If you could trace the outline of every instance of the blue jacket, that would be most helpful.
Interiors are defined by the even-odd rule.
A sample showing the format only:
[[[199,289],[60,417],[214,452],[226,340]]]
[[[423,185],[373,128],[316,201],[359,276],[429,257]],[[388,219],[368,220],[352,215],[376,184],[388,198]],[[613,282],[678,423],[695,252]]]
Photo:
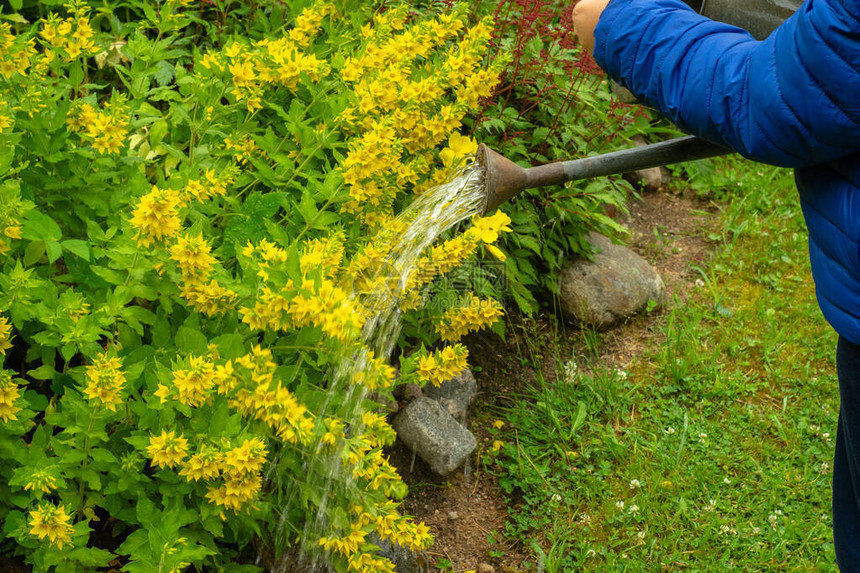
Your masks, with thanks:
[[[601,67],[643,101],[658,109],[684,130],[733,149],[757,161],[795,168],[796,180],[809,233],[811,265],[821,312],[838,333],[853,343],[860,344],[860,130],[860,0],[807,0],[798,11],[764,41],[757,41],[743,30],[699,16],[680,0],[611,0],[595,29],[595,59]]]

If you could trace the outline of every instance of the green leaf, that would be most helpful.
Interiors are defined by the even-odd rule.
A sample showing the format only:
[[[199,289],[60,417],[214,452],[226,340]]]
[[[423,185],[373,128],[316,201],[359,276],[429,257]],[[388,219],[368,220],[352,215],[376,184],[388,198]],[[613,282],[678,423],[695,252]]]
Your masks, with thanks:
[[[90,253],[89,244],[85,241],[77,239],[70,239],[60,242],[61,246],[68,251],[89,262],[90,260]]]
[[[150,148],[155,149],[163,140],[168,131],[168,123],[164,120],[158,120],[151,125],[149,135]]]
[[[277,213],[281,205],[286,197],[286,193],[280,192],[272,192],[264,194],[254,193],[248,196],[242,207],[242,212],[252,217],[271,217]]]
[[[52,263],[59,259],[62,254],[62,248],[60,244],[55,241],[51,240],[45,242],[46,253],[47,253],[49,262]]]
[[[49,216],[36,210],[32,210],[26,213],[24,223],[21,230],[21,234],[22,238],[30,240],[57,241],[62,237],[62,232],[58,224]]]
[[[201,354],[205,352],[208,342],[206,336],[198,330],[193,329],[182,325],[178,330],[176,336],[176,343],[180,352],[188,354]]]

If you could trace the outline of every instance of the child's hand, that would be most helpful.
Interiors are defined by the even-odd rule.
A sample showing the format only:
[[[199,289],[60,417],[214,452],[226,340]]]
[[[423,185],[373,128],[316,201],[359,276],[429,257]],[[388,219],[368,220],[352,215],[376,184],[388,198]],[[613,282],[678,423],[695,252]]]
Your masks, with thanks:
[[[573,12],[573,20],[575,33],[581,44],[589,53],[593,53],[594,43],[594,31],[602,12],[610,0],[580,0],[575,6]]]

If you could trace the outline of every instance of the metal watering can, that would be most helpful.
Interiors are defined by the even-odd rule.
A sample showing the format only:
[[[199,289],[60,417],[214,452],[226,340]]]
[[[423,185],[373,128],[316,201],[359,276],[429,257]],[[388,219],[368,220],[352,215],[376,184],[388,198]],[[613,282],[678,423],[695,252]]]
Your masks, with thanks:
[[[686,136],[640,147],[574,160],[556,162],[529,168],[520,167],[483,144],[478,147],[477,160],[485,169],[485,184],[486,200],[483,213],[488,213],[526,189],[563,184],[568,181],[616,174],[728,154],[732,151],[693,136]],[[759,39],[765,38],[803,4],[801,0],[684,0],[687,4],[709,18],[743,28]]]

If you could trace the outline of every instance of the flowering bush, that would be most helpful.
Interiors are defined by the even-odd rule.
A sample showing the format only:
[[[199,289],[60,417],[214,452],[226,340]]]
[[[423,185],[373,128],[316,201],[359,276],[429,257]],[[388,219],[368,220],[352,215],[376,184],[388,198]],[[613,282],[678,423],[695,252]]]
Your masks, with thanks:
[[[226,571],[255,570],[246,551],[254,540],[271,559],[290,545],[325,552],[338,571],[391,571],[392,563],[376,555],[375,539],[419,549],[432,542],[427,527],[397,513],[405,488],[381,451],[395,436],[369,396],[382,397],[392,388],[396,368],[366,348],[361,328],[374,311],[359,294],[385,287],[384,259],[404,223],[395,216],[417,195],[444,179],[476,145],[457,131],[493,88],[503,65],[485,58],[492,27],[487,19],[468,25],[464,9],[425,18],[401,8],[374,11],[365,1],[265,3],[238,6],[235,22],[248,21],[243,34],[227,34],[226,9],[215,3],[169,0],[140,6],[145,17],[126,23],[108,9],[91,12],[83,0],[75,0],[58,13],[45,13],[30,23],[20,16],[0,24],[0,395],[0,518],[6,540],[38,570],[87,571],[110,565],[144,573],[207,566]],[[399,306],[431,343],[443,338],[448,346],[406,351],[400,365],[401,382],[437,383],[465,367],[466,349],[456,341],[468,331],[493,323],[501,313],[498,303],[469,294],[442,314],[422,307],[422,289],[483,248],[503,257],[491,244],[511,221],[498,213],[422,254]],[[332,387],[332,373],[353,357],[363,357],[343,387]]]

